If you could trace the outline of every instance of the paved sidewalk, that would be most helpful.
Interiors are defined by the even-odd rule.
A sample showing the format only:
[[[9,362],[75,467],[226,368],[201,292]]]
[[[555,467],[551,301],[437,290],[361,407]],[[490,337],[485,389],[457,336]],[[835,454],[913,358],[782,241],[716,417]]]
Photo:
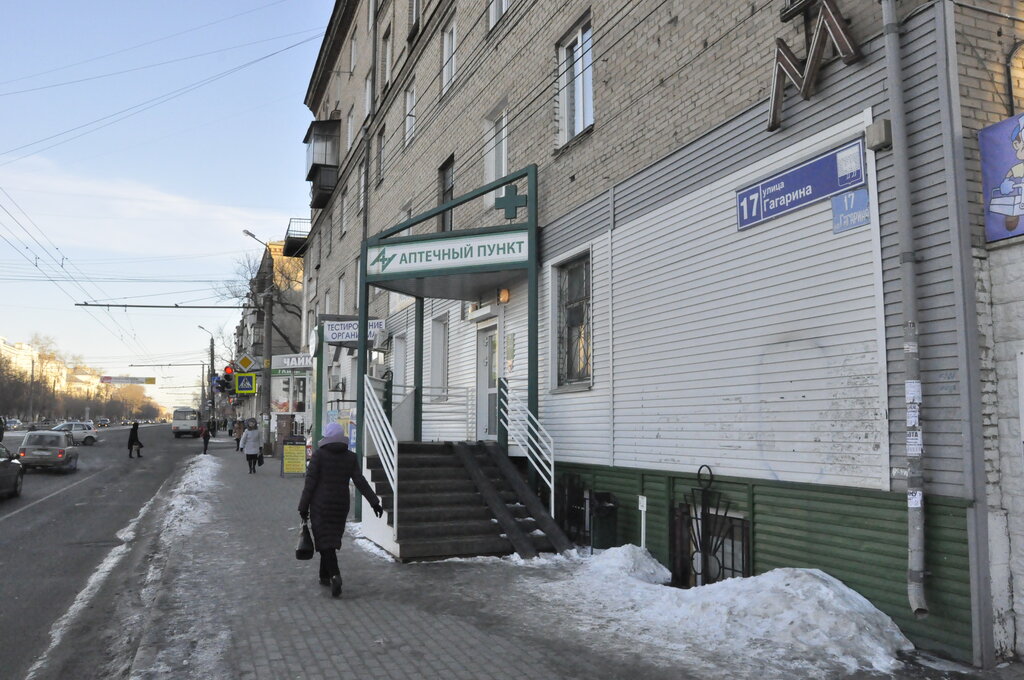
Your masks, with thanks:
[[[340,555],[344,584],[343,598],[335,601],[317,581],[318,558],[304,563],[293,558],[298,521],[296,507],[304,480],[278,477],[279,459],[269,459],[256,475],[248,475],[243,456],[233,450],[233,443],[210,448],[219,463],[218,485],[205,499],[210,509],[198,529],[172,550],[132,670],[131,678],[360,679],[452,678],[469,680],[484,679],[563,678],[571,680],[730,678],[730,659],[692,659],[686,671],[658,657],[658,650],[616,644],[613,633],[602,634],[566,616],[539,615],[533,583],[558,577],[550,571],[499,563],[454,561],[401,565],[357,546],[347,532]],[[909,669],[900,678],[968,678],[980,676]],[[1024,677],[1017,666],[984,677],[1008,680]],[[857,673],[856,679],[883,676]]]

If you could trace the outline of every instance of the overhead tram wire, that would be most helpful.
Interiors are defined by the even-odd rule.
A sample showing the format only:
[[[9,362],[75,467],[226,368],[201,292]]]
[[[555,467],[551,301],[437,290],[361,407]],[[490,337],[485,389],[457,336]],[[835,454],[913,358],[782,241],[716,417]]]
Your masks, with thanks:
[[[64,70],[103,59],[157,43],[219,24],[241,16],[256,12],[281,3],[288,0],[273,0],[275,1],[233,15],[158,38],[76,62],[44,71],[4,81],[0,81],[0,85],[16,82]]]
[[[316,35],[275,51],[187,85],[126,108],[40,139],[0,152],[0,157],[59,138],[85,128],[83,132],[15,158],[0,162],[0,166],[5,166],[95,132],[179,97],[249,67],[316,39],[321,36]],[[107,121],[101,125],[96,124]]]
[[[313,28],[254,41],[233,46],[173,59],[102,74],[25,89],[0,92],[0,97],[4,97],[35,92],[113,77],[126,74],[173,64],[204,57],[219,54],[285,38],[315,32],[319,35],[324,33],[324,28]]]

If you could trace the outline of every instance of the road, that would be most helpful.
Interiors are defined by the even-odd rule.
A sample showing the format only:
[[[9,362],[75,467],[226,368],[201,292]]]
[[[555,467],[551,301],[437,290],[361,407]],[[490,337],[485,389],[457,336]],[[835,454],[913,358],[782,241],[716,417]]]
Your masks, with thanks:
[[[51,672],[62,652],[61,645],[51,645],[51,634],[77,624],[78,613],[103,609],[103,577],[118,560],[110,556],[124,542],[118,537],[162,487],[202,446],[192,439],[175,440],[168,425],[141,426],[140,437],[145,446],[143,459],[128,459],[127,450],[128,426],[101,429],[101,442],[91,447],[80,447],[79,471],[69,474],[31,470],[25,476],[22,497],[0,501],[0,609],[0,640],[0,677],[60,677]],[[7,432],[3,442],[15,450],[24,432]]]

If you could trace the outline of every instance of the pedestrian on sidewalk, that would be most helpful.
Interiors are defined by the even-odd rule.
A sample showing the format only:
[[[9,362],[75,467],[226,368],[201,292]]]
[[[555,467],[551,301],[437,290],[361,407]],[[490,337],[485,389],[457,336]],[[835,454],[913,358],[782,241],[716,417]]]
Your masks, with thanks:
[[[310,519],[315,546],[320,555],[319,581],[323,585],[330,585],[333,598],[341,597],[342,582],[337,554],[340,548],[350,504],[349,483],[350,479],[371,505],[378,518],[382,516],[383,510],[379,499],[361,472],[356,455],[348,447],[349,442],[342,427],[336,423],[330,423],[324,428],[323,437],[318,443],[318,448],[313,452],[306,474],[305,483],[298,508],[299,513],[303,520]]]
[[[240,440],[245,429],[242,420],[236,420],[234,424],[233,431],[233,437],[236,443],[236,452],[240,450]]]
[[[143,446],[139,438],[138,430],[139,426],[139,422],[133,422],[133,424],[129,434],[128,441],[129,458],[133,458],[133,452],[138,458],[142,458],[141,449]]]
[[[200,432],[203,443],[203,449],[202,454],[208,454],[208,449],[209,443],[211,436],[209,422],[201,427],[201,432]]]
[[[261,447],[260,436],[255,419],[250,418],[246,422],[246,430],[242,433],[239,444],[240,449],[245,455],[246,460],[248,464],[250,474],[256,474],[257,460]]]

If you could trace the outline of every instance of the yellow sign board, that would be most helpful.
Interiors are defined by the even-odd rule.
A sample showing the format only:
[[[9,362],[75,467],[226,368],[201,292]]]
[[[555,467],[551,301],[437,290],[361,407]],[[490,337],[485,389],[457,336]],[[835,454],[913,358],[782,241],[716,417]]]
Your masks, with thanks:
[[[299,444],[284,444],[283,449],[282,470],[283,474],[305,474],[306,466],[306,447],[304,443]]]
[[[243,371],[248,371],[256,365],[256,361],[252,357],[247,354],[243,354],[237,361],[236,363],[241,367]]]

